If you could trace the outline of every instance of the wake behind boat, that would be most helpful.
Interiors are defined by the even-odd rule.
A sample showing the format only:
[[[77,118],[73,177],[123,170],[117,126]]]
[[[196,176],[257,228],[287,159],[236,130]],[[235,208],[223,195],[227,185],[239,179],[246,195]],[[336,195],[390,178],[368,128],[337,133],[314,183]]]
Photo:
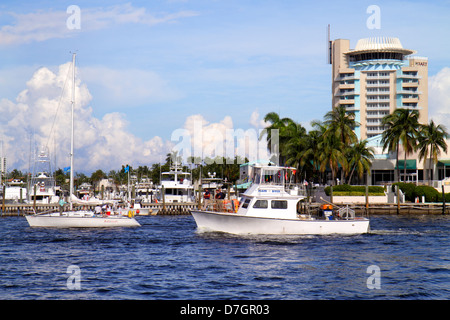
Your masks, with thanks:
[[[325,215],[316,217],[309,214],[299,214],[298,209],[305,197],[297,194],[293,194],[285,190],[285,181],[290,168],[274,166],[254,166],[251,178],[253,184],[244,194],[237,210],[223,208],[222,210],[191,210],[192,214],[200,231],[216,231],[237,234],[298,234],[302,235],[319,234],[360,234],[369,232],[369,219],[361,217],[355,217],[354,213],[347,211],[345,215]]]

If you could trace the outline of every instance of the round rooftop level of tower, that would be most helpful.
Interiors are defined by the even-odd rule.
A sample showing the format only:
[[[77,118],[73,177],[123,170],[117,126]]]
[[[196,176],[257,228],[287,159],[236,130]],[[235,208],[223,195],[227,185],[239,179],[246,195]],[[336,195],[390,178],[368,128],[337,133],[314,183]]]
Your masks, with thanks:
[[[346,53],[350,54],[372,52],[397,52],[402,53],[405,55],[409,55],[415,53],[416,51],[403,48],[403,47],[399,39],[394,37],[377,37],[373,38],[367,38],[358,40],[355,49]]]
[[[378,59],[399,60],[403,60],[405,55],[410,55],[416,53],[416,51],[408,49],[403,48],[399,39],[394,37],[377,37],[375,38],[370,38],[362,39],[358,40],[355,49],[354,49],[344,53],[350,56],[351,61],[370,60]]]

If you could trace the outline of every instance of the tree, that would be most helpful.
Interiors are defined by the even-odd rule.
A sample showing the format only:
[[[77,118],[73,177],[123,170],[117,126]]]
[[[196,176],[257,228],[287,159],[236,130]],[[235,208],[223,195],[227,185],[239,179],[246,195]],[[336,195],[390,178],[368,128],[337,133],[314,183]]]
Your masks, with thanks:
[[[323,138],[319,145],[319,157],[320,169],[323,173],[325,171],[327,166],[331,169],[332,177],[332,182],[334,185],[336,174],[339,168],[339,163],[343,168],[347,168],[348,164],[345,155],[343,151],[343,146],[337,135],[329,134],[327,135],[323,135]]]
[[[347,183],[351,183],[352,178],[355,171],[360,179],[362,179],[365,172],[370,170],[372,163],[373,158],[374,160],[374,149],[367,146],[368,140],[362,140],[348,148],[346,153],[348,158],[349,168],[351,168],[351,172]]]
[[[344,145],[349,145],[357,142],[357,137],[354,131],[353,131],[357,123],[356,124],[354,113],[347,113],[345,106],[339,106],[328,112],[324,117],[325,120],[324,123],[327,127],[327,131],[326,134],[335,134]]]
[[[396,151],[396,159],[397,175],[398,183],[400,180],[400,173],[398,157],[399,149],[399,145],[402,144],[405,153],[404,160],[404,175],[406,179],[406,161],[407,155],[414,151],[416,149],[417,139],[419,135],[418,128],[420,127],[418,122],[419,114],[417,110],[398,108],[393,113],[386,116],[382,119],[382,123],[385,127],[385,131],[383,133],[381,142],[383,145],[383,152],[386,148],[389,152]]]
[[[269,121],[270,125],[264,129],[266,129],[267,139],[267,148],[273,150],[279,157],[279,161],[281,165],[285,165],[285,157],[282,152],[288,142],[292,137],[292,132],[296,130],[297,125],[292,119],[288,118],[280,118],[278,114],[274,112],[269,112],[264,118],[265,123]],[[278,130],[278,144],[276,144],[275,138],[272,134],[272,130]],[[260,140],[264,136],[264,132],[262,132],[259,138]]]
[[[445,126],[441,125],[436,126],[432,119],[428,125],[422,125],[420,134],[418,138],[418,142],[419,158],[421,160],[425,159],[425,163],[429,154],[430,156],[429,161],[429,165],[428,180],[431,181],[432,161],[435,165],[438,161],[438,157],[441,153],[441,149],[445,152],[447,152],[447,145],[446,140],[449,136],[446,130]]]
[[[96,190],[99,182],[106,177],[106,174],[100,169],[98,170],[97,170],[91,174],[91,179],[92,183],[94,186],[94,190]]]

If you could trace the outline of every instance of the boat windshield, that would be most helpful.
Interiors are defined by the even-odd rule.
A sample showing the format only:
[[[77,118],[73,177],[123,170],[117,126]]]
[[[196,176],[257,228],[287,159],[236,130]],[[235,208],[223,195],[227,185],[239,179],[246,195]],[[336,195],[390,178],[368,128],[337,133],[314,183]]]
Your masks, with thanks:
[[[252,181],[257,184],[283,185],[284,185],[284,180],[285,176],[284,171],[283,169],[278,167],[279,168],[254,168]]]

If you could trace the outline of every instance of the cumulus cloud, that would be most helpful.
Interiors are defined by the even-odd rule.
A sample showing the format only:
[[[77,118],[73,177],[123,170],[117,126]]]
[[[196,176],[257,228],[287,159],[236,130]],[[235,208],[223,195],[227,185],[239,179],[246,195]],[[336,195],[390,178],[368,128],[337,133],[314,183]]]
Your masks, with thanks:
[[[12,12],[3,12],[13,18],[13,23],[6,25],[0,28],[0,45],[10,45],[44,41],[55,38],[67,38],[73,36],[78,33],[106,28],[112,25],[133,23],[151,26],[163,23],[173,23],[182,18],[195,16],[199,14],[192,11],[182,11],[171,13],[156,14],[150,13],[144,8],[137,8],[128,3],[113,6],[96,8],[80,8],[80,28],[68,28],[67,23],[68,19],[72,21],[73,12],[64,10],[58,11],[51,10],[47,11],[40,10],[35,12],[20,14]]]
[[[247,158],[251,161],[262,159],[269,159],[270,155],[267,149],[267,144],[265,139],[259,140],[259,136],[262,131],[257,129],[251,128],[245,130],[241,128],[234,128],[233,122],[231,116],[225,116],[223,120],[213,123],[208,122],[202,115],[198,114],[189,116],[186,120],[183,128],[177,129],[172,133],[171,141],[175,144],[171,151],[176,151],[178,156],[181,156],[184,162],[187,162],[189,157],[195,157],[195,163],[200,163],[200,159],[204,159],[208,158],[213,160],[217,157],[223,157],[233,159],[238,155],[242,159]]]
[[[260,115],[258,111],[259,110],[256,110],[252,112],[249,123],[250,123],[250,125],[258,129],[267,127],[268,125],[269,127],[269,123],[266,122],[262,119],[260,119]]]
[[[435,75],[429,77],[429,116],[437,123],[445,125],[450,130],[450,68],[446,67],[441,70]]]
[[[55,73],[45,67],[37,70],[26,84],[26,88],[19,93],[15,101],[4,99],[0,100],[0,135],[3,141],[4,153],[8,156],[9,168],[28,169],[28,164],[30,145],[30,139],[34,147],[47,146],[52,154],[57,156],[59,168],[68,166],[69,162],[68,156],[70,147],[70,106],[72,81],[71,80],[71,63],[62,64]],[[164,155],[169,151],[172,144],[156,136],[146,142],[127,131],[128,124],[123,113],[107,113],[100,119],[93,116],[93,110],[89,105],[92,97],[86,85],[77,79],[75,87],[76,98],[75,111],[75,171],[84,172],[99,169],[107,169],[120,168],[122,164],[147,165],[153,162],[159,162],[160,156]]]

